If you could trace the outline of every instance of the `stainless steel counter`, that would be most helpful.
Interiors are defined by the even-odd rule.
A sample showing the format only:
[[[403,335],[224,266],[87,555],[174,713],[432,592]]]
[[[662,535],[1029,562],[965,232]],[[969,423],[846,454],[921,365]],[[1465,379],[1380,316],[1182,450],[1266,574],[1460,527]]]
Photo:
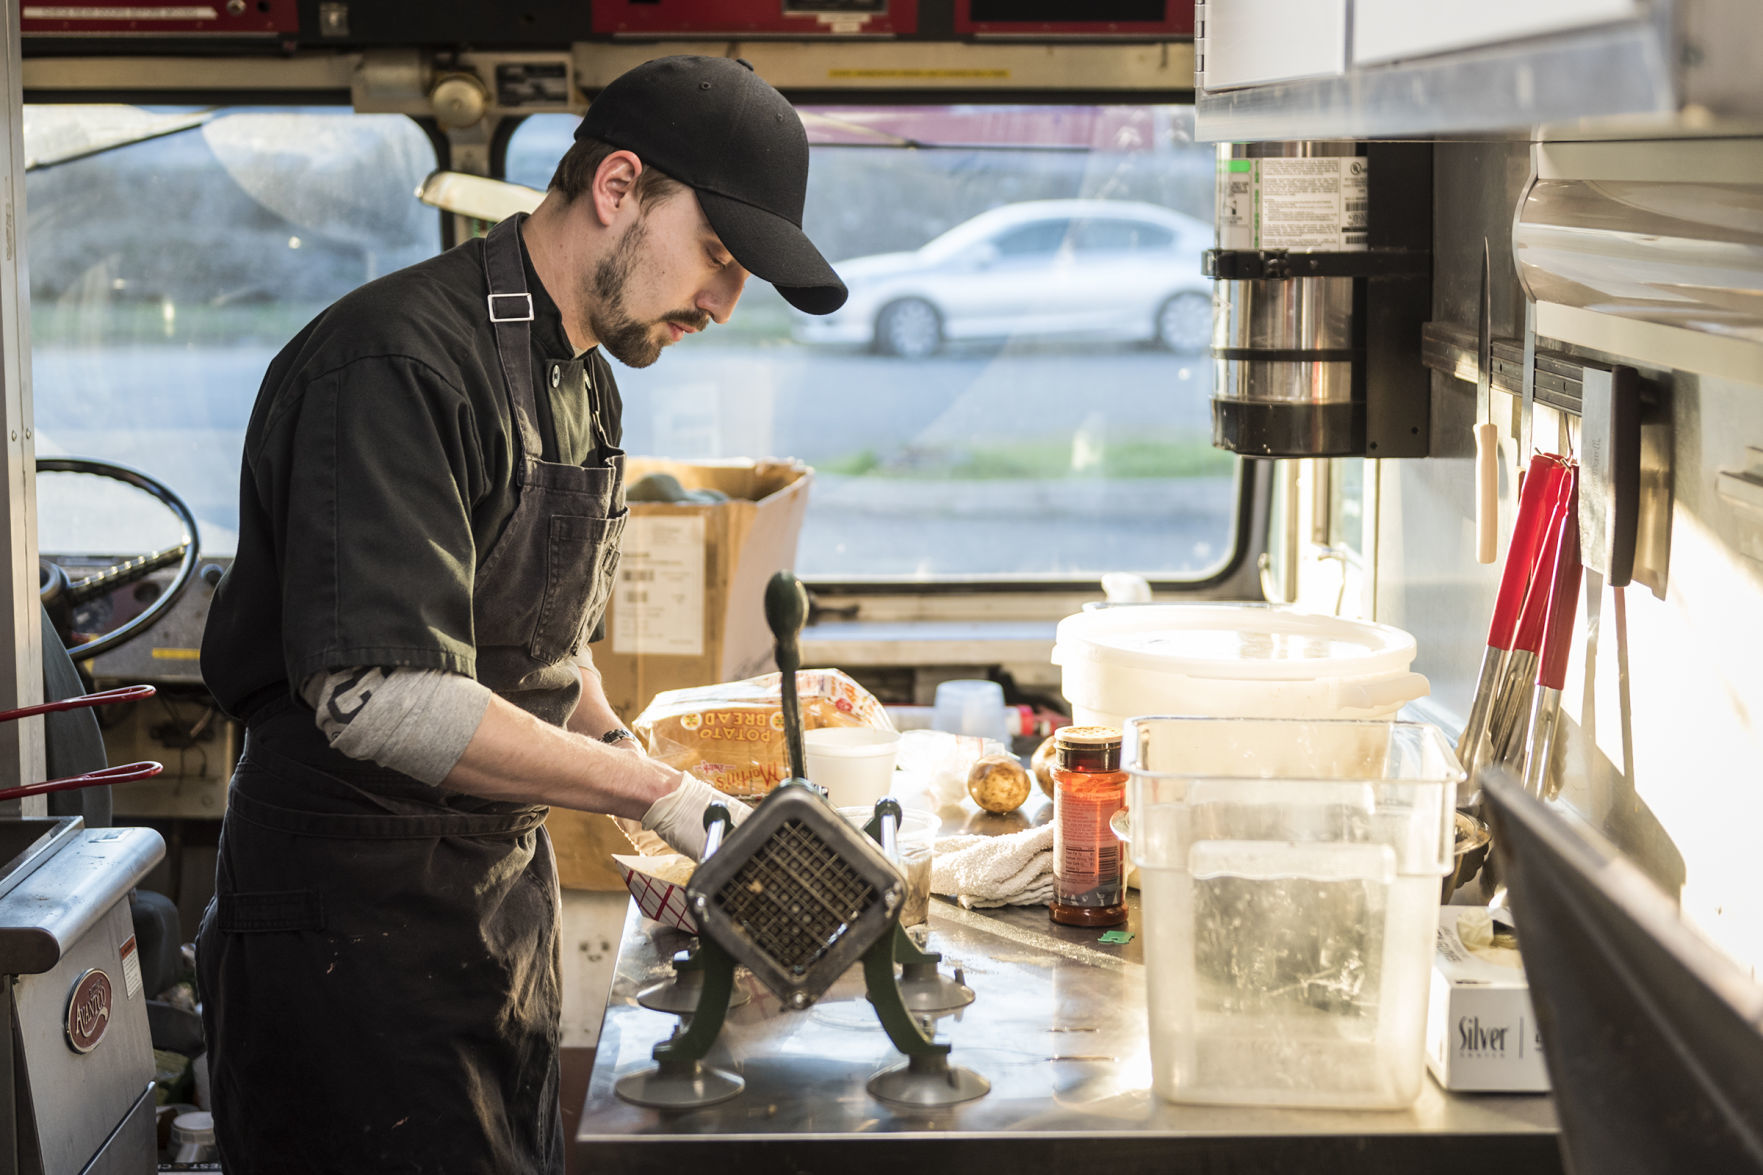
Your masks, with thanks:
[[[744,972],[736,978],[753,999],[731,1012],[707,1063],[742,1075],[746,1091],[728,1102],[698,1110],[665,1113],[624,1104],[612,1094],[616,1078],[651,1065],[650,1050],[672,1032],[679,1019],[636,1006],[637,992],[670,974],[670,957],[693,940],[630,912],[589,1089],[572,1148],[586,1171],[648,1171],[701,1162],[701,1169],[857,1172],[985,1168],[1070,1175],[1074,1164],[1106,1163],[1109,1174],[1137,1170],[1467,1173],[1560,1172],[1553,1105],[1547,1096],[1448,1096],[1427,1076],[1416,1105],[1405,1111],[1335,1111],[1172,1105],[1151,1094],[1143,967],[1138,940],[1119,947],[1097,943],[1099,931],[1054,926],[1043,908],[971,912],[933,898],[928,948],[943,952],[945,973],[959,965],[978,998],[967,1009],[938,1018],[937,1034],[953,1043],[950,1063],[974,1070],[992,1082],[989,1095],[936,1113],[890,1108],[865,1092],[871,1074],[900,1060],[863,995],[861,968],[852,968],[812,1009],[792,1013]],[[1138,933],[1136,902],[1126,929]]]

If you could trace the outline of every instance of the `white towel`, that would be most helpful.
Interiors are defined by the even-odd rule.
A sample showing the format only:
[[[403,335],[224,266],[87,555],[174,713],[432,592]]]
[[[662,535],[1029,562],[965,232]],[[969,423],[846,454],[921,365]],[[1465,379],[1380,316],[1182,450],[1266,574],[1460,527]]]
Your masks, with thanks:
[[[932,867],[931,891],[956,898],[964,908],[979,908],[1012,905],[1044,905],[1053,898],[1053,829],[1050,824],[1003,836],[961,835],[937,839]]]

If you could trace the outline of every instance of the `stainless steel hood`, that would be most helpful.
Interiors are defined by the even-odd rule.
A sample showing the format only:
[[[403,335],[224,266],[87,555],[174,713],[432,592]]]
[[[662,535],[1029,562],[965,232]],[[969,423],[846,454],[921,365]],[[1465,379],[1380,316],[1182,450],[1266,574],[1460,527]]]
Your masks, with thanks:
[[[1664,142],[1542,143],[1532,148],[1535,178],[1520,201],[1513,229],[1513,259],[1527,295],[1537,303],[1537,334],[1660,367],[1763,384],[1763,138],[1735,151],[1733,140],[1707,139]]]

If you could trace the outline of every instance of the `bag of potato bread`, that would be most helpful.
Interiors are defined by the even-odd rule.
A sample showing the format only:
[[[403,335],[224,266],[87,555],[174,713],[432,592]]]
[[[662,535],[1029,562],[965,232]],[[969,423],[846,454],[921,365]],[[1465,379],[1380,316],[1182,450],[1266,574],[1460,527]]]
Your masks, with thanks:
[[[659,693],[636,720],[633,729],[644,741],[651,756],[686,771],[732,796],[757,799],[769,793],[790,774],[781,705],[781,675],[775,672],[750,679]],[[796,680],[804,729],[859,726],[893,730],[885,709],[870,693],[838,669],[798,670]]]

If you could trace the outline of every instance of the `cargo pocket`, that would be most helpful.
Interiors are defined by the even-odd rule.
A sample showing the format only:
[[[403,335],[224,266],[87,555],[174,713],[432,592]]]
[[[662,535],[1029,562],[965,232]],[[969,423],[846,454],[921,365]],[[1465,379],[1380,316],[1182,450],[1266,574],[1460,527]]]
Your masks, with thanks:
[[[321,931],[326,928],[323,895],[313,889],[275,892],[235,892],[216,895],[215,928],[222,933],[244,934],[301,931]]]

